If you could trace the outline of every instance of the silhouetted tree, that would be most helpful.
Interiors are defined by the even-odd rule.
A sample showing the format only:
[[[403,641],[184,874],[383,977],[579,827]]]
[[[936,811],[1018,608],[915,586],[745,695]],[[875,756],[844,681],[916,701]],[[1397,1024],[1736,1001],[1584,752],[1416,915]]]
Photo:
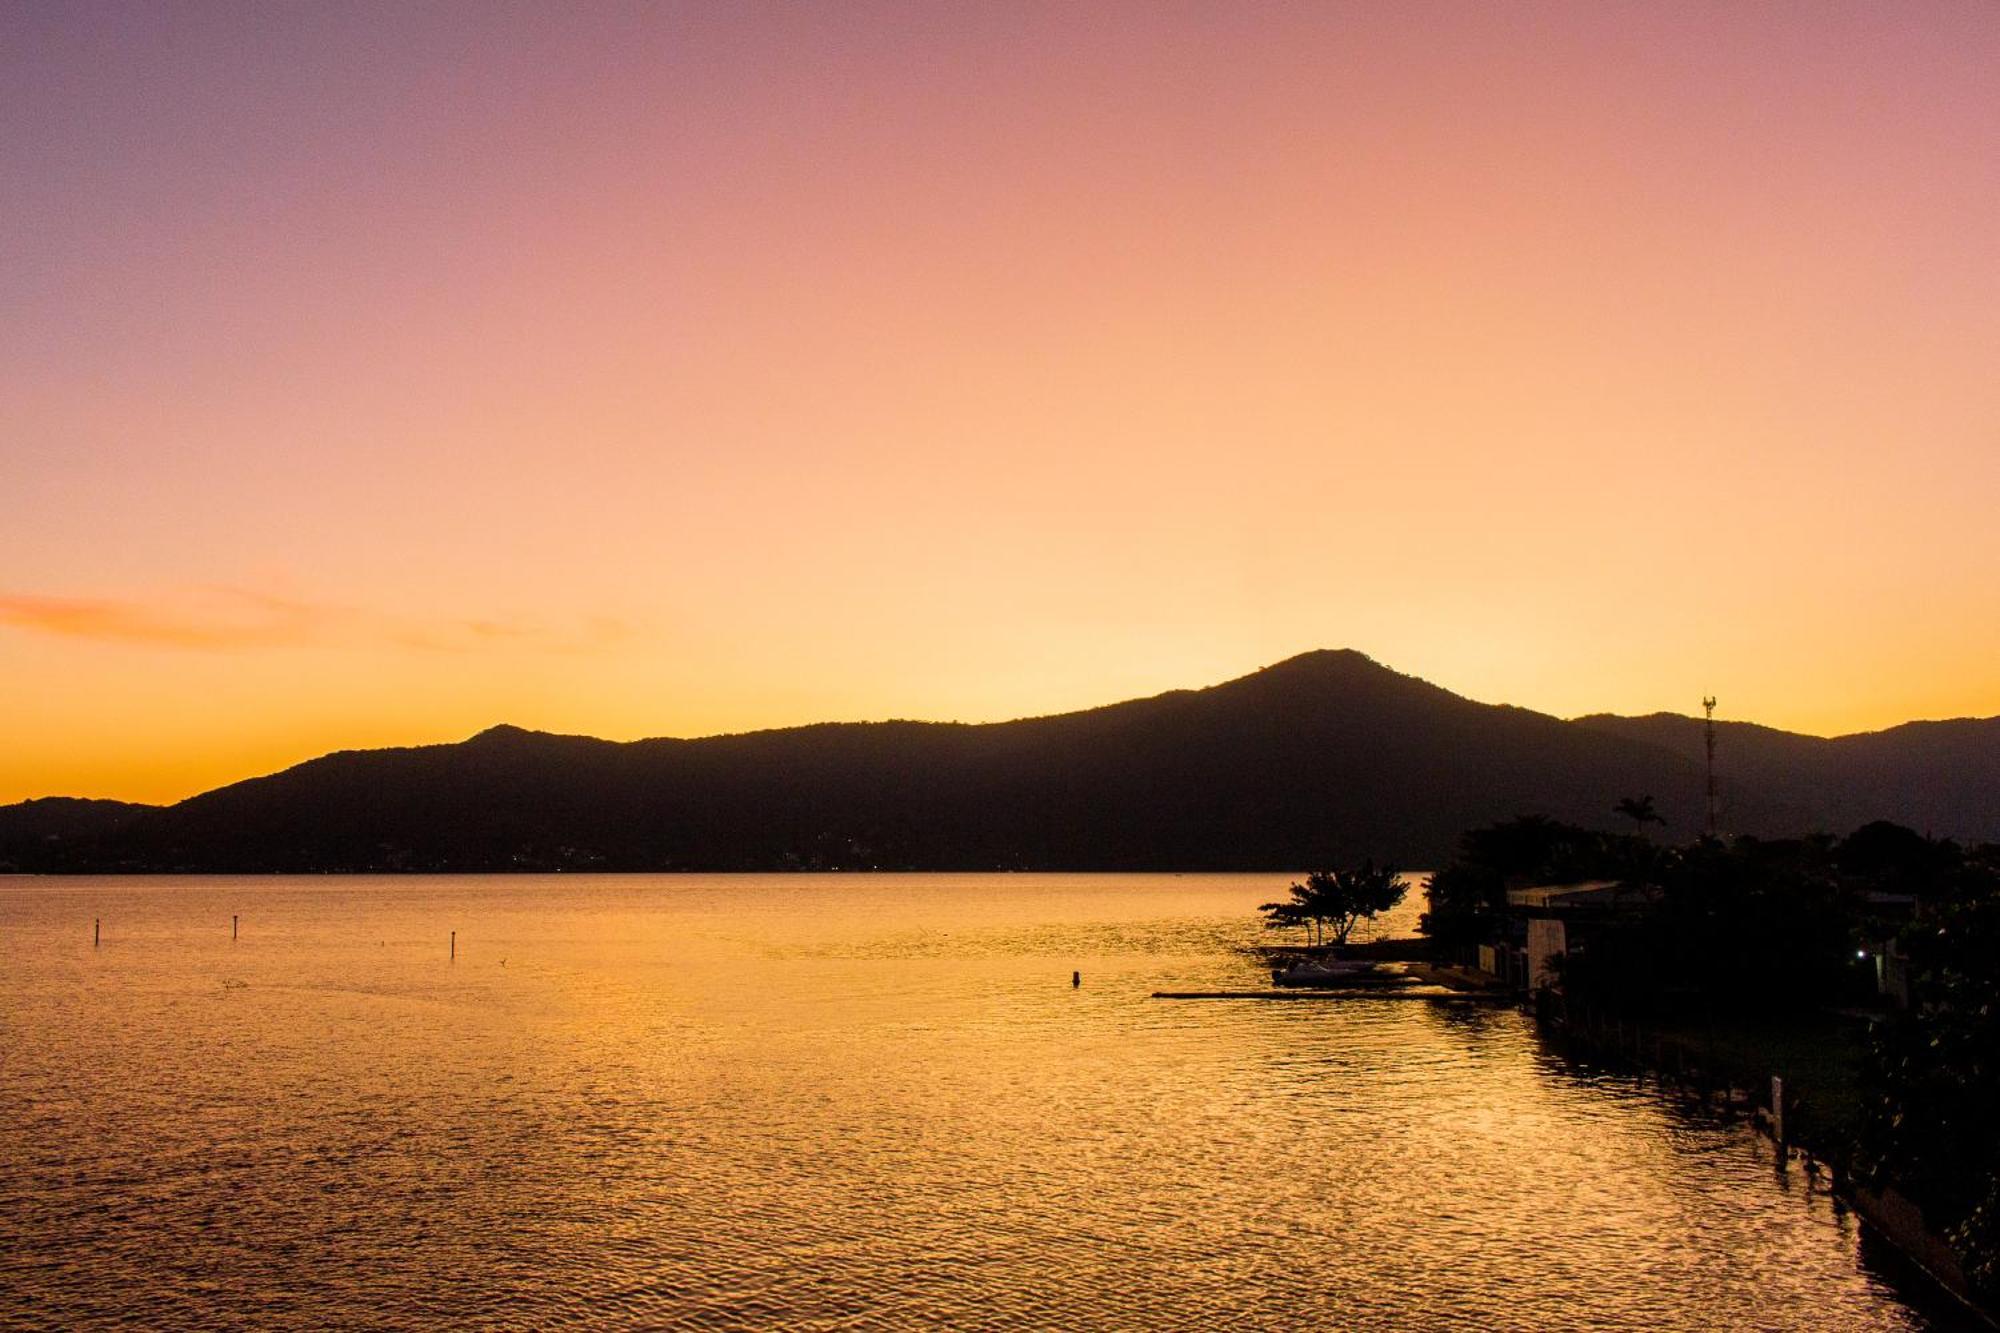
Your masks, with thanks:
[[[1632,859],[1630,841],[1536,815],[1523,815],[1464,833],[1456,859],[1432,877],[1428,885],[1429,908],[1417,927],[1444,949],[1462,954],[1491,935],[1494,925],[1505,913],[1508,883],[1572,883],[1624,875]]]
[[[1463,952],[1488,939],[1506,904],[1504,876],[1492,867],[1459,861],[1432,875],[1426,883],[1427,910],[1420,916],[1418,930],[1444,949]]]
[[[1358,924],[1396,906],[1408,891],[1395,867],[1376,866],[1372,859],[1355,869],[1311,872],[1303,883],[1292,884],[1289,899],[1261,906],[1271,929],[1311,922],[1315,939],[1321,943],[1330,933],[1335,944],[1344,944]]]
[[[1649,794],[1638,798],[1628,797],[1620,799],[1614,808],[1616,812],[1635,821],[1635,835],[1643,837],[1646,823],[1666,824],[1664,818],[1657,813],[1653,797]]]
[[[1291,887],[1290,899],[1261,904],[1259,910],[1266,917],[1266,929],[1281,930],[1297,928],[1304,930],[1309,945],[1318,942],[1321,920],[1315,913],[1309,888],[1295,882]]]

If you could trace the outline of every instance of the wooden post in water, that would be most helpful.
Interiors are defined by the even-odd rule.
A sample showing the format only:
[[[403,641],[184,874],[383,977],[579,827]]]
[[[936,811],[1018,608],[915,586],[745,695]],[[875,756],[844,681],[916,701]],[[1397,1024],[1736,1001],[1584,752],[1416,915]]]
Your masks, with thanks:
[[[1784,1107],[1784,1082],[1781,1076],[1773,1075],[1771,1079],[1772,1128],[1781,1163],[1784,1159],[1785,1149]]]
[[[101,919],[94,919],[93,924],[93,947],[99,947],[101,938]]]
[[[455,962],[455,944],[456,932],[454,930],[450,932],[450,960]]]
[[[238,938],[238,929],[239,915],[233,913],[232,918],[232,942]]]

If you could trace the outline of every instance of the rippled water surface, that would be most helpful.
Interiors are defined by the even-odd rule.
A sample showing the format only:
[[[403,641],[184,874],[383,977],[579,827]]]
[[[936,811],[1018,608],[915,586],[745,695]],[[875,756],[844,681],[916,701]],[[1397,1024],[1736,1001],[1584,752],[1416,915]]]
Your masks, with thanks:
[[[0,880],[0,1321],[13,1325],[602,1326],[1325,1328],[1905,1329],[1925,1326],[1864,1263],[1855,1231],[1745,1132],[1686,1117],[1630,1082],[1570,1072],[1516,1012],[1415,1002],[1168,1002],[1152,990],[1257,985],[1255,905],[1284,887],[1267,876],[557,876],[372,879]]]

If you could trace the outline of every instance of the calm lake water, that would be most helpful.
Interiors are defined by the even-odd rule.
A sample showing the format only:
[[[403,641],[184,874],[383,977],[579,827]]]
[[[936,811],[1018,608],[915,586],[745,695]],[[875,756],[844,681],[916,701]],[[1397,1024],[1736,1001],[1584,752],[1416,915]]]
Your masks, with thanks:
[[[1687,1117],[1631,1082],[1568,1069],[1516,1012],[1412,1002],[1155,1002],[1151,990],[1258,985],[1256,905],[1284,887],[1270,876],[921,876],[0,880],[0,1325],[70,1327],[122,1325],[879,1327],[1903,1329],[1927,1327],[1870,1268],[1855,1229],[1746,1132]]]

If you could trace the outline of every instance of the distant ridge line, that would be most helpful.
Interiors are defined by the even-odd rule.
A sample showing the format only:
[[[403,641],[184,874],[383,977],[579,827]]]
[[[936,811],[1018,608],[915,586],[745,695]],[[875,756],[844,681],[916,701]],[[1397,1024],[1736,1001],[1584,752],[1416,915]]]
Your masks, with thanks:
[[[1610,830],[1619,797],[1653,795],[1673,837],[1701,828],[1700,720],[1679,715],[1555,717],[1517,706],[1482,704],[1348,650],[1318,650],[1224,682],[1070,712],[996,722],[832,722],[702,737],[612,741],[498,724],[456,743],[337,752],[163,806],[50,798],[0,807],[0,867],[44,871],[279,871],[611,869],[1289,869],[1376,856],[1408,865],[1440,863],[1464,829],[1529,812]],[[1825,739],[1742,722],[1719,723],[1726,831],[1771,836],[1846,830],[1879,817],[1958,839],[2000,839],[2000,719],[1953,719]]]

